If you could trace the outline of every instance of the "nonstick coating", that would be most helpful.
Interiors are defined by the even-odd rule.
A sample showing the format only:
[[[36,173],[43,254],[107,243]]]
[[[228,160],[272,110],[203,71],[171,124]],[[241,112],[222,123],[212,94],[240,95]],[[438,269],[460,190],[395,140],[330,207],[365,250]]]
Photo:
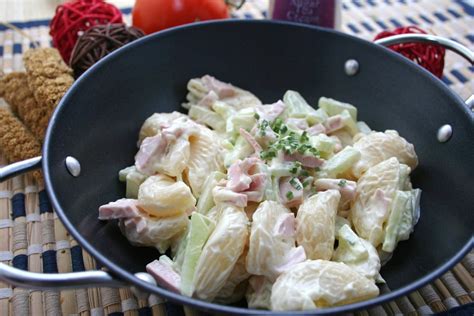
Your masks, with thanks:
[[[154,289],[133,277],[133,273],[143,271],[146,264],[157,258],[158,252],[153,249],[132,247],[122,235],[115,222],[102,222],[97,219],[99,206],[124,196],[124,185],[118,181],[117,171],[133,163],[139,129],[145,119],[155,112],[167,112],[178,110],[185,97],[187,80],[207,74],[251,91],[267,103],[277,101],[287,89],[298,90],[312,105],[316,105],[319,97],[324,96],[351,103],[358,107],[360,119],[376,130],[394,129],[415,145],[420,164],[412,174],[413,186],[422,189],[421,218],[409,240],[399,243],[392,260],[380,271],[393,293],[349,307],[354,308],[365,307],[407,292],[431,280],[454,264],[472,245],[474,195],[472,191],[474,138],[473,118],[461,100],[432,75],[386,49],[347,35],[314,27],[258,21],[228,21],[206,23],[182,27],[152,35],[128,45],[107,57],[80,78],[62,101],[52,120],[47,136],[43,163],[49,193],[60,217],[74,237],[97,259],[118,276],[170,299],[209,310],[241,313],[254,311],[225,307],[183,297],[158,288]],[[81,162],[82,174],[74,179],[64,167],[65,156],[74,156]],[[442,144],[437,141],[436,134],[439,127],[448,123],[453,126],[454,134],[449,142]],[[351,78],[344,73],[344,62],[352,58],[360,63],[360,72]],[[318,311],[324,313],[344,311],[348,306]]]

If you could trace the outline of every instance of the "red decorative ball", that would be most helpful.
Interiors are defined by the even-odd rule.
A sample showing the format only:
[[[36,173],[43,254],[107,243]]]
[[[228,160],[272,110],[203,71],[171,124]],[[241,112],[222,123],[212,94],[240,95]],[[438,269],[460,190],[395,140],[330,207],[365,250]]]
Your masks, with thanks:
[[[426,69],[439,78],[441,78],[443,74],[445,53],[446,52],[445,48],[436,45],[421,43],[403,43],[405,44],[400,44],[389,46],[389,48],[401,54],[407,58],[415,62]],[[375,40],[399,34],[414,33],[428,34],[425,31],[415,26],[411,26],[407,27],[402,27],[398,28],[393,31],[383,31],[376,36],[374,40]]]
[[[52,37],[53,46],[57,48],[65,62],[69,63],[71,53],[79,35],[90,28],[98,24],[117,23],[123,23],[121,11],[117,7],[102,0],[73,0],[65,3],[57,7],[55,15],[50,24],[50,34]]]

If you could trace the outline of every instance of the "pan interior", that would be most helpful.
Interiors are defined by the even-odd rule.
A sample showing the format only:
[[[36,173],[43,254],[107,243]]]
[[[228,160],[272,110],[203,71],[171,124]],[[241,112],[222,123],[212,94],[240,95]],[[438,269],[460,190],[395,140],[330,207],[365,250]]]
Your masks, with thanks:
[[[67,219],[66,225],[77,232],[99,255],[109,259],[122,269],[132,273],[143,271],[146,264],[158,257],[155,249],[132,247],[121,234],[115,222],[102,222],[97,219],[99,205],[124,197],[124,185],[118,181],[117,171],[133,163],[139,129],[144,120],[153,113],[179,110],[186,93],[188,79],[208,74],[251,91],[266,103],[279,100],[287,89],[299,91],[313,106],[322,95],[357,105],[360,118],[375,130],[395,129],[414,145],[421,164],[412,174],[413,186],[423,189],[421,218],[409,241],[400,242],[392,260],[380,271],[391,290],[396,290],[434,271],[457,253],[472,237],[474,196],[472,192],[474,137],[473,120],[463,108],[463,104],[435,79],[392,54],[361,41],[329,31],[292,25],[251,22],[205,23],[193,28],[187,27],[149,37],[115,53],[81,78],[61,103],[49,132],[46,159],[51,192],[56,198],[60,213]],[[83,173],[77,178],[71,177],[64,166],[64,158],[71,155],[80,161]],[[454,131],[452,139],[443,145],[436,140],[436,131],[444,124],[452,124]],[[352,58],[360,63],[360,73],[351,77],[344,73],[344,62]]]

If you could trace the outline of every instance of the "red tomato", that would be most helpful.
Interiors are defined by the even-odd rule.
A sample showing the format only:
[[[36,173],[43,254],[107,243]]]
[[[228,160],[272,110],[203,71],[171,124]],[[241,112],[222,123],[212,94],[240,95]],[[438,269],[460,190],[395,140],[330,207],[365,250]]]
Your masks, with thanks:
[[[175,26],[190,23],[197,21],[229,18],[229,12],[226,4],[224,0],[136,0],[132,16],[133,22],[133,26],[140,28],[147,34]]]

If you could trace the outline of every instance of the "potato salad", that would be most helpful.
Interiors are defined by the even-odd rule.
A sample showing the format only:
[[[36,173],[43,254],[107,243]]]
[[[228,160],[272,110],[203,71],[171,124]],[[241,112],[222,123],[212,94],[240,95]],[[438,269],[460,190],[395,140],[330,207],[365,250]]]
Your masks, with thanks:
[[[419,164],[414,147],[395,130],[375,131],[358,118],[357,107],[322,96],[313,108],[298,92],[289,90],[275,103],[263,104],[253,93],[207,75],[189,80],[186,101],[183,106],[188,112],[154,113],[144,123],[139,134],[135,164],[120,171],[119,178],[126,185],[126,197],[99,207],[99,220],[118,220],[118,226],[132,245],[154,247],[161,253],[146,268],[160,286],[183,295],[221,304],[231,304],[245,299],[249,308],[283,311],[311,310],[352,303],[376,297],[379,293],[378,283],[384,283],[380,268],[391,256],[399,242],[409,238],[419,217],[420,190],[412,188],[410,173]]]

